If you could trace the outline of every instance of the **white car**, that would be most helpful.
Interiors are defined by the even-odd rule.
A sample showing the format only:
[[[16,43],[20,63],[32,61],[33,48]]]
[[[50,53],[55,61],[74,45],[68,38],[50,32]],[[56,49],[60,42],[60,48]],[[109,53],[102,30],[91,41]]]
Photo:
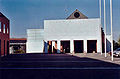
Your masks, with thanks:
[[[120,48],[117,48],[113,53],[114,56],[120,57]]]

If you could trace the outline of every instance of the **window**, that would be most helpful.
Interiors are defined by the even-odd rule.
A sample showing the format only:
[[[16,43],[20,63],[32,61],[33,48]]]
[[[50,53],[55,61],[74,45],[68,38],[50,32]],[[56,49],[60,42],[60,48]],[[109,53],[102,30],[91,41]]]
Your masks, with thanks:
[[[0,40],[0,57],[1,55],[1,38]]]
[[[4,57],[5,55],[5,39],[4,41]]]
[[[3,33],[5,33],[5,23],[3,26]]]
[[[1,31],[1,26],[2,28],[1,24],[2,25],[0,21],[0,33]]]
[[[77,12],[75,13],[74,14],[75,18],[79,18],[80,14]]]
[[[7,35],[9,32],[9,30],[7,26]]]
[[[9,41],[7,41],[7,55],[9,55]]]

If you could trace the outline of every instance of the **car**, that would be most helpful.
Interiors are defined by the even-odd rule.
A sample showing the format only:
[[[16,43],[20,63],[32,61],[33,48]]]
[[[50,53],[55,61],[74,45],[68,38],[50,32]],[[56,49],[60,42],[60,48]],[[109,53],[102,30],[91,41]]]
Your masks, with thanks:
[[[117,48],[113,53],[114,56],[119,57],[120,57],[120,48]]]

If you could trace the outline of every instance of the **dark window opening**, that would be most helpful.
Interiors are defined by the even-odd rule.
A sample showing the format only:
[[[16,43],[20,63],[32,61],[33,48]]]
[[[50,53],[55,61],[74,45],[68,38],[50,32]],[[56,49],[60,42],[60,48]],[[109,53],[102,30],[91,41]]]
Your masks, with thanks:
[[[75,40],[74,43],[74,52],[77,53],[83,53],[83,41],[81,40]]]
[[[75,13],[74,14],[75,18],[77,18],[81,15],[77,12]]]
[[[9,41],[7,41],[7,55],[9,55]]]
[[[0,57],[1,55],[1,39],[0,41]]]
[[[70,53],[70,41],[61,41],[61,51],[60,49],[61,53]]]
[[[5,39],[4,41],[4,57],[5,55]]]
[[[52,53],[52,41],[48,41],[48,53]]]
[[[57,41],[53,41],[55,42],[55,45],[53,47],[53,53],[57,53]]]
[[[97,52],[97,40],[88,40],[87,43],[87,52],[90,53]]]

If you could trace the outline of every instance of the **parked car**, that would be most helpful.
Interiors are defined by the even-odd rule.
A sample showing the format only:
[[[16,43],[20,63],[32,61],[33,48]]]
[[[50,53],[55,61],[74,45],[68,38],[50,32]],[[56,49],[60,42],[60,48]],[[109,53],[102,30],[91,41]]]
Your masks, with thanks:
[[[113,53],[114,56],[120,57],[120,48],[117,48]]]

